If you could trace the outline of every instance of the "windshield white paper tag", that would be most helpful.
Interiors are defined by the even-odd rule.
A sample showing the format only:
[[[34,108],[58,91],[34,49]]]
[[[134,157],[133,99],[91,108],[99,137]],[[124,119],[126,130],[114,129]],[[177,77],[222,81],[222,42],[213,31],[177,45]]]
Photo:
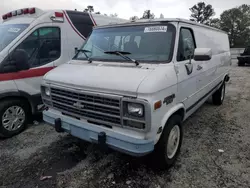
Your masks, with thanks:
[[[151,27],[145,27],[144,32],[144,33],[153,32],[167,32],[167,26],[153,26]]]
[[[16,33],[20,31],[20,29],[18,28],[10,28],[9,27],[8,32],[12,32]]]

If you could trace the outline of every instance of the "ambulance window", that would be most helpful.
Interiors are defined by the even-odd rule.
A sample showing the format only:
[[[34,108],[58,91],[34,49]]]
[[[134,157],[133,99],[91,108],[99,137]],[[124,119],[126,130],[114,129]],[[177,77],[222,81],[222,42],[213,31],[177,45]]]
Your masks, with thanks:
[[[18,50],[22,50],[26,51],[27,54],[29,59],[28,61],[29,65],[30,68],[35,67],[41,66],[54,61],[60,57],[61,55],[61,46],[60,33],[60,29],[55,27],[48,27],[44,28],[40,28],[35,31],[22,42],[17,48]]]
[[[177,61],[182,61],[190,59],[190,55],[192,59],[192,57],[195,49],[196,48],[195,41],[194,37],[193,32],[191,29],[187,28],[181,28],[180,33],[179,39],[179,43],[177,57]]]

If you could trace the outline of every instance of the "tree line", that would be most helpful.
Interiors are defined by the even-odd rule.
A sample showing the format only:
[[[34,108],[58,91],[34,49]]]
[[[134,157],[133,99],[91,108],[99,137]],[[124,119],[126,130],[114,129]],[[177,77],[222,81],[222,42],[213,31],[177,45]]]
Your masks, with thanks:
[[[244,4],[240,6],[227,10],[223,11],[219,18],[214,18],[212,17],[216,14],[211,4],[206,5],[204,2],[200,2],[190,8],[191,13],[190,20],[207,25],[220,29],[228,33],[229,37],[230,45],[232,47],[243,47],[250,46],[250,5]]]
[[[226,10],[222,12],[219,18],[214,18],[215,14],[214,9],[211,4],[207,4],[203,2],[199,2],[188,9],[191,11],[190,20],[196,22],[203,24],[220,29],[228,33],[229,37],[230,45],[232,47],[243,47],[250,46],[250,5],[244,4],[240,6],[230,9]],[[133,21],[140,19],[154,19],[156,18],[155,14],[150,11],[152,10],[145,10],[140,18],[137,16],[133,16],[129,19]],[[94,12],[94,6],[88,6],[83,12],[90,12],[98,14],[101,14],[100,12]],[[109,16],[113,17],[117,17],[119,14],[110,14]],[[161,13],[159,18],[164,18],[164,15]],[[108,16],[107,14],[103,14],[104,15]]]

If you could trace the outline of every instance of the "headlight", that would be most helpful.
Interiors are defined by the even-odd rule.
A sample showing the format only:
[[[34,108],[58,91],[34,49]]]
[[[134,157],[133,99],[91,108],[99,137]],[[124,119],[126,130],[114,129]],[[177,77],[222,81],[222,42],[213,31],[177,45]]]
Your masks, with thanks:
[[[128,114],[139,117],[142,117],[144,114],[144,109],[142,104],[132,103],[128,103],[127,108],[128,108],[127,111],[128,109]]]
[[[46,96],[50,96],[51,92],[50,93],[50,88],[46,87],[45,86],[44,92]]]

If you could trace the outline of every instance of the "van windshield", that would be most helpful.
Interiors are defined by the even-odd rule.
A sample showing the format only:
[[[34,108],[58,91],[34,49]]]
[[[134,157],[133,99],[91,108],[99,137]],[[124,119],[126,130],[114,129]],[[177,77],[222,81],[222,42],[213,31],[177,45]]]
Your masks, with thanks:
[[[95,29],[90,36],[82,48],[74,58],[74,59],[85,60],[87,59],[86,54],[91,60],[108,61],[127,61],[120,56],[113,54],[108,54],[103,52],[111,51],[128,52],[127,56],[140,62],[165,62],[169,62],[172,60],[175,37],[176,30],[174,25],[167,23],[163,24],[146,25],[128,26],[104,28]]]
[[[4,24],[0,24],[0,52],[9,44],[23,32],[29,25],[30,24],[10,24],[6,25]]]

